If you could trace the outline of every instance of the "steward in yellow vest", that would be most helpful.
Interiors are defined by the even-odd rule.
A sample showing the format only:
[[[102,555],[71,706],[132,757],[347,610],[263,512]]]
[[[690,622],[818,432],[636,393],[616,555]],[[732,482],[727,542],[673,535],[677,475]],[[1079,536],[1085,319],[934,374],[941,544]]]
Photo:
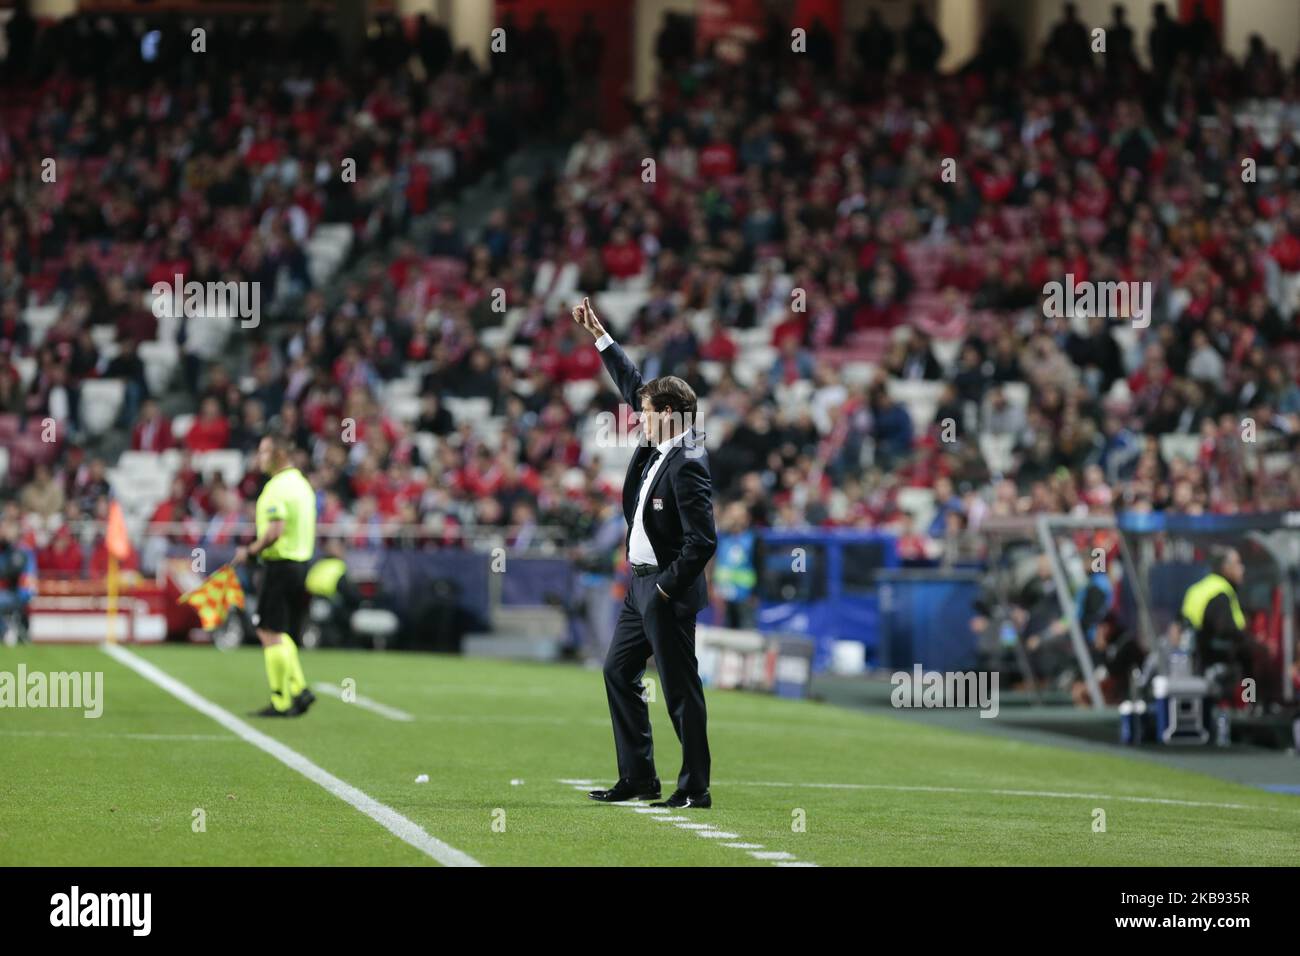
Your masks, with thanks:
[[[1244,674],[1249,674],[1253,666],[1245,616],[1238,600],[1236,588],[1244,579],[1244,565],[1237,550],[1214,548],[1211,554],[1211,572],[1188,589],[1183,600],[1181,614],[1196,634],[1195,649],[1200,671],[1216,664],[1238,665]]]

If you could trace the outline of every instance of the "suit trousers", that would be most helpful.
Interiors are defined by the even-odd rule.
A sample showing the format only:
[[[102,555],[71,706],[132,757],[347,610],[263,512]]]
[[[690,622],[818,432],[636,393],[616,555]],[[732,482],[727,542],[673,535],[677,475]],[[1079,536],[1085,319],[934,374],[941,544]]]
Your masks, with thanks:
[[[656,588],[655,575],[633,576],[617,622],[603,669],[613,727],[620,778],[641,781],[656,777],[649,710],[643,680],[649,655],[654,654],[662,694],[684,755],[676,787],[694,795],[709,788],[710,756],[707,739],[705,702],[695,649],[696,612],[684,603],[665,599]]]

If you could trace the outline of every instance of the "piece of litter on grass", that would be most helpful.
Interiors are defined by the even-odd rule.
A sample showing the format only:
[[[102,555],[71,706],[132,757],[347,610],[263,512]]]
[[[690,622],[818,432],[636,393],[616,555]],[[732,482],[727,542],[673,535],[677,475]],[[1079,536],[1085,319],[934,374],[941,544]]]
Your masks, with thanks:
[[[429,783],[429,776],[426,774],[419,774],[414,781],[418,784]]]

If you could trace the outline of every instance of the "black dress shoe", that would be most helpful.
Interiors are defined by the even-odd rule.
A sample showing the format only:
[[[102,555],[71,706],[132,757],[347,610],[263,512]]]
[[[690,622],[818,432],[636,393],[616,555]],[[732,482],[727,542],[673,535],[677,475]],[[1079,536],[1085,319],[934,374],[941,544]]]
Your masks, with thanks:
[[[647,781],[640,781],[620,780],[610,789],[589,791],[589,798],[602,802],[620,802],[635,799],[643,799],[654,800],[659,798],[661,794],[661,784],[658,778]]]
[[[707,790],[697,794],[690,794],[678,788],[666,801],[652,803],[651,807],[665,807],[675,809],[698,808],[710,808],[712,804],[710,794]]]

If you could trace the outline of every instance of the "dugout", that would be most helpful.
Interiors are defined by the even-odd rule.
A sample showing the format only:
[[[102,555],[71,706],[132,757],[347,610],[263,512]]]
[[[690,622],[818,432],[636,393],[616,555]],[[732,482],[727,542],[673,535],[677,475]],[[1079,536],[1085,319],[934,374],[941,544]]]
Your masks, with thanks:
[[[1238,595],[1251,632],[1258,640],[1255,656],[1259,703],[1294,705],[1295,694],[1297,570],[1300,566],[1300,511],[1233,515],[1190,515],[1159,513],[1125,513],[1118,516],[1117,527],[1127,543],[1137,569],[1132,590],[1143,640],[1153,643],[1178,625],[1182,598],[1188,586],[1207,572],[1206,554],[1213,544],[1237,548],[1246,566],[1246,576]]]
[[[878,572],[899,568],[897,542],[893,535],[848,529],[815,529],[760,531],[755,546],[758,603],[757,627],[761,632],[803,635],[814,640],[813,669],[819,672],[830,666],[835,642],[843,640],[861,641],[867,662],[879,661],[881,630]]]
[[[1126,512],[1114,517],[1044,516],[989,520],[979,530],[990,550],[985,586],[1001,606],[1009,602],[1019,567],[1043,554],[1049,559],[1063,621],[1067,623],[1072,646],[1094,708],[1105,706],[1092,667],[1088,643],[1076,612],[1075,598],[1099,552],[1109,562],[1120,561],[1122,580],[1115,597],[1119,612],[1134,627],[1146,652],[1168,647],[1178,634],[1182,599],[1189,585],[1207,573],[1206,557],[1212,544],[1237,548],[1246,564],[1246,579],[1238,594],[1252,634],[1260,638],[1256,659],[1258,702],[1277,711],[1295,705],[1297,567],[1300,563],[1300,512],[1229,515],[1196,515]]]

